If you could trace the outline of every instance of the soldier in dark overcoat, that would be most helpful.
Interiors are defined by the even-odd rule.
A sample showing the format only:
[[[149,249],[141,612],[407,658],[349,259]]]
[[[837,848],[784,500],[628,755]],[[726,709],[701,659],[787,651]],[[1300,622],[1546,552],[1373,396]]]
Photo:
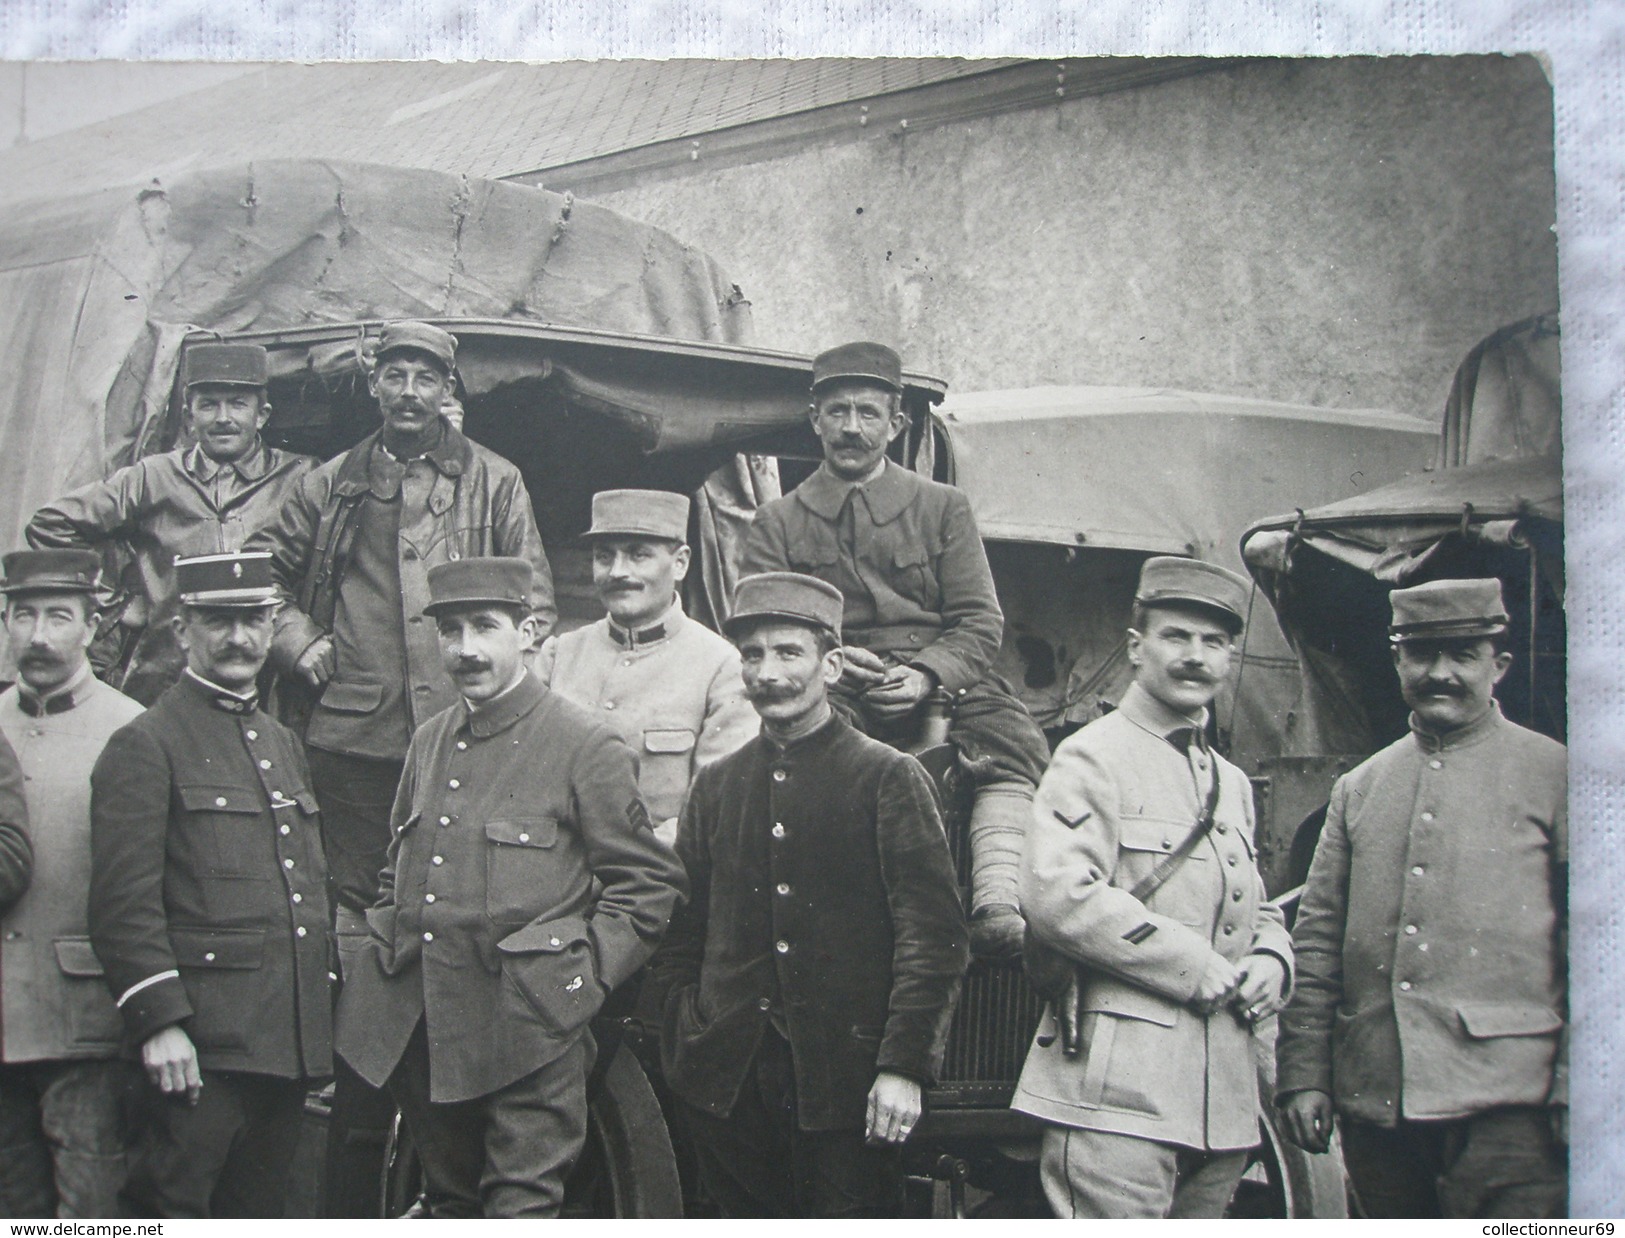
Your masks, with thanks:
[[[274,598],[267,555],[233,553],[178,560],[179,636],[189,662],[182,678],[148,710],[111,736],[91,776],[90,940],[150,1085],[147,1125],[129,1188],[137,1209],[165,1216],[280,1217],[307,1088],[331,1071],[331,1011],[326,877],[316,804],[299,740],[260,709],[254,687],[271,639]]]

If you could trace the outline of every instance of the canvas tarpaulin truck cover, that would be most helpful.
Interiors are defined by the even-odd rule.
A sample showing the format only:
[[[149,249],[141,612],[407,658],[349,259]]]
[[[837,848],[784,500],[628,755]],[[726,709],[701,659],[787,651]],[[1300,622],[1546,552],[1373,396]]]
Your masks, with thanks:
[[[1499,329],[1470,351],[1457,371],[1446,405],[1435,468],[1323,507],[1300,502],[1300,510],[1256,521],[1242,539],[1244,562],[1271,601],[1304,666],[1303,693],[1285,754],[1365,754],[1386,743],[1403,724],[1404,711],[1387,660],[1388,591],[1432,579],[1468,575],[1499,575],[1511,616],[1516,671],[1499,689],[1503,704],[1524,723],[1560,737],[1564,731],[1562,686],[1563,516],[1557,314],[1543,314]]]
[[[1047,725],[1088,720],[1096,696],[1115,701],[1131,678],[1121,642],[1140,560],[1103,552],[1186,555],[1242,571],[1237,538],[1250,523],[1293,497],[1339,498],[1427,463],[1434,447],[1435,431],[1409,417],[1382,411],[1320,409],[1233,396],[1142,388],[1056,387],[950,395],[942,410],[957,482],[968,494],[986,539],[1073,548],[1080,585],[1065,614],[1050,614],[1044,626],[1065,625],[1064,658],[1052,688],[1030,696],[1030,705]],[[1244,765],[1277,752],[1298,690],[1297,664],[1264,597],[1252,609],[1242,662],[1217,707],[1221,725],[1231,732],[1231,755]],[[1024,668],[1008,640],[1001,667],[1020,689]],[[1040,593],[1057,591],[1052,580],[1029,600],[1042,608]],[[1025,609],[1013,596],[1006,610]]]
[[[0,525],[14,547],[29,516],[42,502],[161,447],[181,339],[195,328],[234,332],[404,317],[508,319],[702,341],[742,342],[749,331],[749,305],[709,257],[667,233],[561,194],[522,185],[362,164],[292,159],[195,172],[147,189],[22,202],[0,207],[0,347],[8,357],[0,392],[9,414],[0,425]]]

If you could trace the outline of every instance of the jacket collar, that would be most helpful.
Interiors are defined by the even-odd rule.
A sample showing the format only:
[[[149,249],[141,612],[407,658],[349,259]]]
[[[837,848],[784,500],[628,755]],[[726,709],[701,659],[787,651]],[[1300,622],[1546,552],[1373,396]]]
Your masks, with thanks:
[[[548,694],[548,690],[535,675],[527,670],[515,685],[493,699],[477,704],[465,702],[468,713],[468,727],[476,738],[489,738],[507,729],[532,712]]]
[[[1425,752],[1435,752],[1462,748],[1481,742],[1505,722],[1498,702],[1492,698],[1489,709],[1478,718],[1462,727],[1439,736],[1427,731],[1413,712],[1409,718],[1410,729],[1419,747]]]
[[[205,454],[198,443],[185,450],[182,460],[183,467],[194,478],[205,483],[214,481],[226,468],[235,471],[242,480],[250,482],[263,478],[271,469],[273,461],[271,450],[262,439],[257,439],[254,448],[238,460],[228,463],[217,462]]]
[[[1146,691],[1137,683],[1132,683],[1124,694],[1117,711],[1139,728],[1184,750],[1188,745],[1187,737],[1193,732],[1199,736],[1204,736],[1209,713],[1205,707],[1195,716],[1183,714],[1173,709]]]
[[[887,458],[880,474],[867,482],[851,483],[836,477],[824,463],[792,492],[804,506],[827,521],[836,519],[852,490],[857,489],[867,505],[875,525],[884,525],[894,520],[915,501],[921,487],[920,478]]]
[[[629,630],[620,626],[610,617],[606,616],[607,631],[612,641],[623,649],[636,650],[660,643],[675,633],[685,619],[680,600],[674,599],[672,606],[654,623],[637,630]]]
[[[177,684],[177,690],[184,692],[196,700],[228,713],[246,715],[256,711],[258,704],[257,692],[246,694],[237,693],[200,676],[188,666]]]
[[[832,709],[830,717],[818,729],[787,743],[781,743],[770,735],[764,727],[760,734],[766,752],[771,760],[791,757],[816,756],[833,743],[849,729],[850,725],[838,710]]]
[[[371,489],[371,464],[375,448],[381,444],[382,431],[381,427],[361,441],[343,457],[334,484],[335,492],[344,497],[355,497]],[[442,433],[439,443],[424,455],[442,475],[455,479],[465,471],[472,457],[472,448],[468,439],[442,416]]]
[[[23,713],[34,717],[64,713],[74,708],[85,700],[92,690],[93,676],[87,660],[70,680],[43,698],[37,695],[20,677],[17,682],[18,704]]]

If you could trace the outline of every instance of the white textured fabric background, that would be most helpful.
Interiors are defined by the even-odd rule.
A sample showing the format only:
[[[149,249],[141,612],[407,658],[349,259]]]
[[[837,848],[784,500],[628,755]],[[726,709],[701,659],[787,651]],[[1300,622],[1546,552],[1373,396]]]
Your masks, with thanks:
[[[1625,554],[1621,553],[1625,322],[1620,246],[1625,239],[1625,4],[1618,0],[1328,0],[1318,3],[1267,0],[1076,0],[1054,4],[959,0],[927,5],[899,0],[739,0],[717,5],[655,0],[518,3],[513,0],[261,0],[116,0],[0,0],[0,57],[77,59],[553,59],[589,57],[877,55],[1308,54],[1533,51],[1545,53],[1556,92],[1557,189],[1563,334],[1569,596],[1573,849],[1572,948],[1575,1027],[1573,1213],[1578,1216],[1625,1216],[1625,1062],[1615,1060],[1625,1013],[1624,853],[1617,825],[1625,798],[1625,655]]]

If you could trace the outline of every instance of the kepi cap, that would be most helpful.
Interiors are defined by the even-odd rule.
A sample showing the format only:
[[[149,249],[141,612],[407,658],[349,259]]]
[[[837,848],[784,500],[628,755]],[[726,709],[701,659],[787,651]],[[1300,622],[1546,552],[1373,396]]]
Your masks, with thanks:
[[[1189,558],[1173,556],[1154,556],[1143,563],[1134,602],[1143,607],[1176,604],[1190,605],[1217,612],[1236,634],[1244,627],[1251,584],[1247,579],[1221,566]]]
[[[267,552],[239,552],[175,558],[176,590],[182,605],[206,608],[254,608],[273,605],[277,600],[271,573],[271,555]]]
[[[102,563],[96,552],[79,549],[41,549],[16,551],[6,555],[0,562],[4,571],[4,581],[0,585],[0,592],[9,596],[40,592],[70,592],[95,593],[99,585]]]
[[[423,609],[425,614],[432,616],[457,608],[498,605],[519,607],[529,614],[533,573],[530,561],[517,557],[491,556],[459,559],[432,567],[426,576],[432,600]]]
[[[745,577],[739,581],[735,591],[733,612],[723,625],[725,634],[734,638],[748,625],[762,619],[784,620],[826,630],[839,640],[845,599],[837,588],[817,578],[793,572],[768,572]]]
[[[686,543],[691,500],[685,495],[665,491],[624,489],[600,491],[592,498],[592,524],[584,536],[590,537],[613,536],[661,539]]]
[[[812,390],[816,391],[822,384],[841,379],[853,379],[874,382],[898,392],[903,391],[900,358],[893,349],[875,342],[854,342],[837,346],[820,353],[814,358]]]
[[[201,343],[188,346],[183,357],[183,388],[187,389],[200,384],[228,385],[264,388],[268,381],[268,355],[266,349],[258,344],[242,343]]]
[[[428,323],[407,320],[384,324],[373,356],[380,361],[389,353],[405,350],[421,352],[439,361],[448,374],[455,370],[456,338],[447,331]]]
[[[1413,640],[1490,637],[1505,632],[1509,622],[1502,595],[1501,582],[1494,578],[1440,580],[1390,592],[1392,623],[1389,630],[1391,644]]]

